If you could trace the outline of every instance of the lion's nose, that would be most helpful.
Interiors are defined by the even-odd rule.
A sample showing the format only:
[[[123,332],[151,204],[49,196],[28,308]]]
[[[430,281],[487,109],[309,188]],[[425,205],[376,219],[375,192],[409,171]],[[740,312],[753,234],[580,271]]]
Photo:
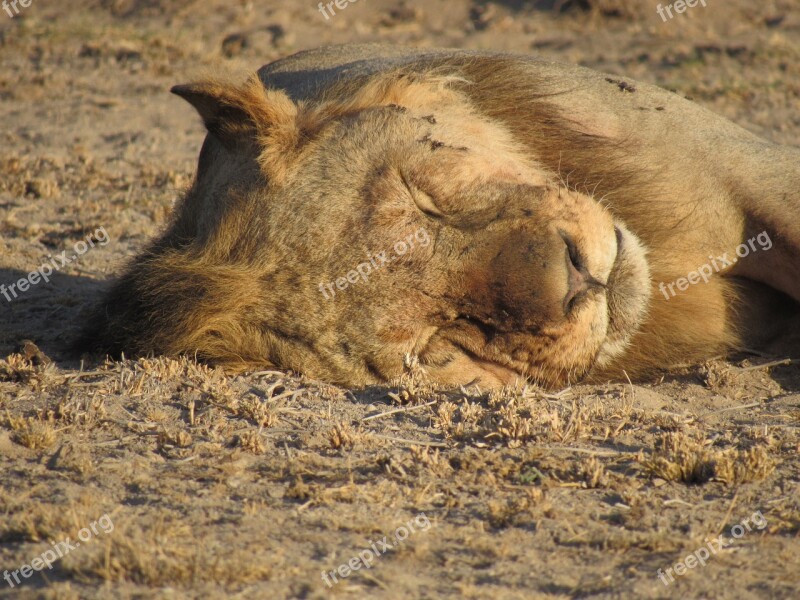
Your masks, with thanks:
[[[592,276],[585,265],[585,261],[571,237],[563,231],[559,231],[566,247],[565,258],[567,273],[567,291],[563,303],[564,313],[569,314],[573,309],[587,294],[592,289],[606,287]]]
[[[565,313],[569,313],[576,303],[579,298],[589,289],[586,278],[575,266],[570,260],[567,260],[568,278],[568,289],[563,304]]]

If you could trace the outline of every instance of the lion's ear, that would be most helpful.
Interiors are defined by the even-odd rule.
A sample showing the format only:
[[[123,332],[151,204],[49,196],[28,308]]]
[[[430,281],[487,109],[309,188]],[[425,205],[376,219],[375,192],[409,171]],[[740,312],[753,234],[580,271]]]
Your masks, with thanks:
[[[213,135],[229,150],[233,151],[250,141],[257,132],[256,124],[246,108],[236,89],[208,81],[175,86],[170,90],[190,103],[197,111],[201,117],[209,133]]]
[[[255,142],[262,148],[259,162],[267,169],[276,157],[284,156],[297,145],[299,138],[297,123],[298,107],[283,91],[267,89],[255,75],[243,85],[232,85],[210,80],[175,86],[170,91],[183,98],[193,105],[202,118],[208,131],[213,135],[228,149],[233,151]]]

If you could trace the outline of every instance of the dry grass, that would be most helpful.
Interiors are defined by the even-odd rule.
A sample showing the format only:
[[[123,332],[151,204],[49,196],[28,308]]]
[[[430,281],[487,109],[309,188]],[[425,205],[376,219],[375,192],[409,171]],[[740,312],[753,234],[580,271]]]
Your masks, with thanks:
[[[30,417],[15,417],[7,409],[2,425],[9,429],[12,433],[11,437],[13,441],[23,446],[32,450],[45,450],[50,448],[55,442],[57,438],[56,433],[51,423],[43,421]]]
[[[730,485],[763,480],[774,471],[776,464],[767,447],[758,446],[743,450],[736,448],[721,450],[710,447],[710,441],[680,433],[668,433],[660,439],[654,452],[643,460],[644,467],[651,473],[668,481],[678,481],[695,484],[715,480],[724,482]]]
[[[107,363],[84,373],[67,372],[12,354],[0,368],[18,388],[44,390],[6,407],[0,428],[9,432],[10,440],[46,466],[8,480],[9,495],[31,490],[12,501],[7,493],[0,500],[10,518],[0,529],[0,539],[29,546],[45,538],[61,539],[105,512],[114,511],[115,532],[59,563],[59,576],[75,581],[109,581],[147,588],[170,584],[187,589],[237,589],[265,585],[284,586],[309,570],[331,569],[366,544],[360,535],[376,539],[393,530],[391,514],[425,514],[438,522],[436,530],[385,561],[418,566],[430,554],[444,553],[467,522],[485,532],[508,532],[555,551],[573,545],[650,553],[681,552],[681,543],[666,536],[655,525],[662,511],[653,501],[694,503],[705,497],[706,508],[691,519],[719,518],[730,509],[729,488],[761,483],[791,488],[798,467],[791,457],[800,444],[796,429],[753,427],[682,411],[640,407],[644,387],[574,388],[556,396],[526,387],[487,394],[478,390],[441,390],[410,376],[391,388],[353,392],[277,374],[233,377],[190,360],[152,359]],[[772,535],[783,536],[799,527],[800,506],[782,501],[772,510],[752,494],[746,510],[763,509]],[[458,551],[477,558],[484,550],[504,562],[516,555],[506,543],[480,536]],[[613,498],[607,525],[590,524],[585,512],[601,510],[603,495]],[[59,473],[71,491],[48,500],[48,472]],[[344,558],[309,557],[305,544],[328,549],[334,539]],[[379,527],[362,520],[366,508],[389,524]],[[689,516],[677,510],[671,519],[673,529]],[[563,538],[555,547],[539,535]],[[99,493],[86,495],[86,485],[97,486]],[[777,409],[768,418],[779,421],[784,413]],[[311,578],[308,590],[321,589]],[[15,373],[26,373],[23,384]]]

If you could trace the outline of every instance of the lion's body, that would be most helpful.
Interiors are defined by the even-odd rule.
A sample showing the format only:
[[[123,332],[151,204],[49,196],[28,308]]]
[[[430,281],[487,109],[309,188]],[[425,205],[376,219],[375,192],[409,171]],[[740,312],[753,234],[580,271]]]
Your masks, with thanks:
[[[379,382],[400,374],[409,356],[415,356],[442,383],[504,384],[521,375],[555,386],[588,375],[596,379],[702,359],[743,343],[752,331],[766,331],[767,313],[787,304],[779,292],[800,301],[800,150],[772,145],[672,92],[584,69],[525,57],[442,50],[425,52],[379,46],[347,46],[302,53],[261,68],[258,80],[244,87],[207,83],[175,90],[198,108],[209,129],[195,182],[170,227],[111,292],[92,336],[106,349],[141,352],[189,353],[240,368],[271,364],[350,386]],[[764,231],[771,242],[703,282],[670,296],[658,286],[681,279]],[[416,247],[367,279],[334,288],[338,277],[402,239]],[[561,300],[588,280],[596,290],[577,308],[561,314]],[[564,271],[562,238],[580,254]],[[421,230],[433,243],[422,246]]]

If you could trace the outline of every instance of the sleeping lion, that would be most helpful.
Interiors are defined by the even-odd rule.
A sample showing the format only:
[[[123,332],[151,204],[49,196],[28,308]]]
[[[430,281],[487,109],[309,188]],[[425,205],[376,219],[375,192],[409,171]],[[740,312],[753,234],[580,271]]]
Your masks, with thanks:
[[[771,144],[676,94],[649,85],[528,56],[454,50],[416,50],[374,45],[353,45],[306,51],[268,65],[243,84],[208,80],[172,88],[200,113],[207,129],[195,181],[178,206],[167,230],[136,258],[106,296],[84,339],[107,353],[189,355],[237,370],[277,367],[348,387],[392,381],[413,363],[437,384],[499,387],[527,380],[546,387],[645,375],[677,363],[688,363],[768,340],[796,314],[800,293],[800,149]]]

